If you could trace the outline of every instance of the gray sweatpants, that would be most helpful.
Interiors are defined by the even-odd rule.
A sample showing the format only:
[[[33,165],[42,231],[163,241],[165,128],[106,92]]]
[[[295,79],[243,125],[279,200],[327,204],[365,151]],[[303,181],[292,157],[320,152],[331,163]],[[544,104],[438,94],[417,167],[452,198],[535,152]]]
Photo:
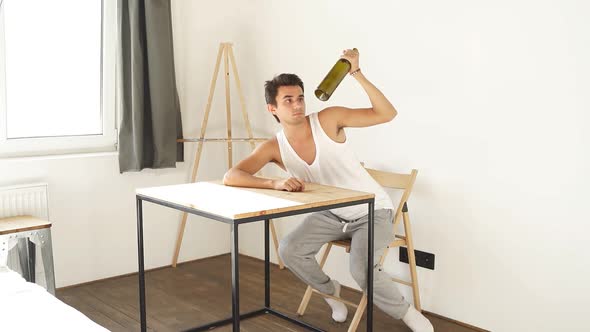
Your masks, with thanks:
[[[339,217],[328,211],[324,211],[308,215],[302,224],[282,240],[279,247],[279,254],[286,266],[298,277],[313,288],[323,293],[331,295],[335,292],[334,286],[330,279],[321,269],[315,257],[323,245],[328,242],[347,238],[352,239],[350,255],[350,271],[354,279],[361,288],[366,291],[367,261],[368,244],[367,239],[368,215],[350,222],[343,233],[344,225]],[[397,319],[401,319],[406,313],[409,306],[389,276],[377,266],[379,260],[385,249],[392,239],[392,210],[387,209],[375,210],[374,219],[374,246],[375,250],[374,259],[375,263],[374,274],[374,303],[384,312]]]

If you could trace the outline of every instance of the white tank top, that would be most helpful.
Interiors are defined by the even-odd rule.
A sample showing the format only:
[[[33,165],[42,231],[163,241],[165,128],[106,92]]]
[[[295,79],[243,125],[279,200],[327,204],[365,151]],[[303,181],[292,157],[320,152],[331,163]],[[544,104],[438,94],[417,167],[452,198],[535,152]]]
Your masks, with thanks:
[[[311,128],[316,150],[315,160],[310,165],[299,157],[288,141],[283,130],[277,133],[277,139],[283,164],[291,176],[302,179],[306,182],[312,182],[366,192],[375,193],[375,210],[382,209],[394,209],[393,203],[385,191],[364,168],[346,141],[342,143],[334,142],[324,131],[320,124],[317,112],[309,115]],[[350,221],[360,218],[368,213],[366,204],[334,209],[330,211],[342,218]]]

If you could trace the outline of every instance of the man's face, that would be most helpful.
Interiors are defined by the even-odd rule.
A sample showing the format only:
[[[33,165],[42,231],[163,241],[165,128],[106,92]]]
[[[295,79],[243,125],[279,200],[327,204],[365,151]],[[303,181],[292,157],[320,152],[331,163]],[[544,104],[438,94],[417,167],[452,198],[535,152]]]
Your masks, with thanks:
[[[279,87],[276,99],[277,106],[271,105],[268,106],[268,110],[279,118],[281,122],[292,124],[305,120],[305,102],[302,88],[296,85],[297,86],[283,86]]]

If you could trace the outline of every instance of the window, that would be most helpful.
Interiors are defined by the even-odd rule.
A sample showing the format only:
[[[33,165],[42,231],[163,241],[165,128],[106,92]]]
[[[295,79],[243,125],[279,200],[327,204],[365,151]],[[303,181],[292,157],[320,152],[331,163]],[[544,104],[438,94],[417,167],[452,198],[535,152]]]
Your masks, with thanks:
[[[114,150],[116,142],[115,89],[116,5],[115,0],[0,0],[0,157],[24,156]]]

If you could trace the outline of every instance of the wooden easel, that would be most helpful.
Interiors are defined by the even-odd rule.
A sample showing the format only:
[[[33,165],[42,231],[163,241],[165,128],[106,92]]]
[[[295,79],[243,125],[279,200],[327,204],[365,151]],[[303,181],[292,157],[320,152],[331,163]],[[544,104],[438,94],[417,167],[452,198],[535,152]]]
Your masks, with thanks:
[[[191,183],[195,182],[204,142],[227,142],[228,164],[228,169],[233,166],[232,147],[232,142],[249,142],[253,151],[255,148],[255,142],[260,142],[268,140],[264,138],[254,138],[246,109],[245,102],[237,69],[233,52],[232,43],[220,43],[215,67],[212,79],[204,116],[201,127],[200,137],[196,139],[187,138],[176,140],[179,142],[198,142],[198,146],[194,161],[191,179]],[[227,124],[227,138],[205,138],[209,115],[219,72],[222,56],[224,61],[225,81],[225,93]],[[248,138],[233,138],[231,128],[230,82],[229,84],[230,73],[229,64],[231,60],[232,69],[240,100],[242,114],[248,135]],[[182,217],[172,262],[172,267],[176,267],[188,215],[185,211]],[[271,218],[270,223],[270,229],[280,268],[283,269],[284,265],[278,254],[278,241],[273,221]]]

